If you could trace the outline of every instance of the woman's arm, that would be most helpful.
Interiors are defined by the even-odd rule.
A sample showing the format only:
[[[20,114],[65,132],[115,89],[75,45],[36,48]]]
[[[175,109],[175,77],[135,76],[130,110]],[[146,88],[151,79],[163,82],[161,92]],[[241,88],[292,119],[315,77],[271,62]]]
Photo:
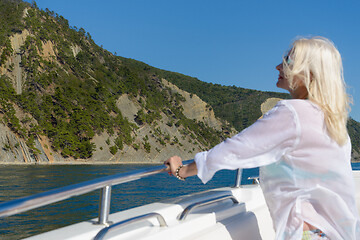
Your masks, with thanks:
[[[240,168],[252,168],[270,164],[280,160],[283,155],[292,150],[297,143],[301,134],[301,130],[296,111],[290,102],[285,101],[281,101],[261,119],[256,122],[238,134],[228,139],[217,145],[208,151],[197,153],[194,158],[197,168],[197,175],[203,183],[208,182],[218,170],[227,169],[232,170]]]
[[[171,157],[164,163],[170,166],[168,171],[175,176],[178,168],[178,177],[185,178],[189,176],[198,175],[204,184],[209,181],[218,170],[225,169],[252,168],[274,163],[279,160],[286,152],[291,150],[297,144],[300,134],[300,126],[299,128],[296,112],[289,103],[281,102],[261,119],[240,133],[224,141],[208,151],[197,153],[194,159],[194,163],[186,167],[179,168],[182,164],[181,158],[177,156]]]

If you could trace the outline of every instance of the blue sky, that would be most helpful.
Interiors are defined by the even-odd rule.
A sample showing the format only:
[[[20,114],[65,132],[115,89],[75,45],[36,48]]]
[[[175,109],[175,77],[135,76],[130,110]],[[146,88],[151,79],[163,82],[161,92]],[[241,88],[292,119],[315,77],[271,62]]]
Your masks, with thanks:
[[[162,69],[178,72],[198,78],[202,81],[268,91],[284,92],[275,86],[278,74],[274,67],[281,61],[282,54],[289,48],[292,41],[299,36],[323,36],[332,40],[338,48],[343,58],[345,80],[348,86],[348,92],[353,96],[353,102],[351,115],[355,120],[360,121],[360,61],[360,1],[312,0],[293,1],[289,0],[268,1],[264,0],[224,0],[110,0],[98,1],[92,0],[66,0],[56,1],[36,0],[38,7],[42,9],[48,8],[69,20],[70,26],[82,27],[90,34],[97,44],[120,56],[132,58]]]

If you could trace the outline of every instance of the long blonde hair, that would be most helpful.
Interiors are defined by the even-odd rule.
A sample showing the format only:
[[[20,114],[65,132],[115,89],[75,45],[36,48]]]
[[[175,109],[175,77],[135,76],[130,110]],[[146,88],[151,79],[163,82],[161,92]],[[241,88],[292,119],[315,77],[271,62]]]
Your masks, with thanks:
[[[302,78],[307,91],[309,100],[320,106],[324,113],[324,117],[328,132],[330,137],[340,145],[345,144],[348,138],[348,135],[346,126],[348,117],[350,100],[346,92],[346,86],[344,80],[341,56],[339,52],[331,41],[323,37],[315,37],[311,38],[302,38],[293,42],[291,50],[288,54],[290,61],[284,61],[283,67],[285,75],[289,81],[290,88],[294,90],[297,86],[298,81],[294,81],[294,77]]]

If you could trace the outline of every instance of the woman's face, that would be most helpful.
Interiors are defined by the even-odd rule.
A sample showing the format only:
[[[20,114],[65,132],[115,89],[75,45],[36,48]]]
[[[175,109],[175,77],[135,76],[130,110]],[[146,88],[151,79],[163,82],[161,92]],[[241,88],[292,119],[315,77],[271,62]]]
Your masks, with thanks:
[[[289,81],[286,77],[283,70],[284,63],[282,61],[282,63],[276,66],[276,68],[279,72],[278,80],[276,84],[277,87],[287,90],[291,95],[293,98],[298,99],[305,99],[308,97],[308,93],[304,83],[304,79],[299,76],[294,76],[293,81],[295,87],[296,85],[295,89],[291,89],[290,86]],[[288,64],[291,64],[291,58],[287,57],[285,57],[286,60]]]
[[[278,80],[276,84],[277,87],[280,88],[284,89],[288,91],[290,91],[291,90],[289,86],[289,82],[287,78],[285,76],[283,70],[283,63],[282,63],[278,65],[277,64],[276,68],[279,72]]]

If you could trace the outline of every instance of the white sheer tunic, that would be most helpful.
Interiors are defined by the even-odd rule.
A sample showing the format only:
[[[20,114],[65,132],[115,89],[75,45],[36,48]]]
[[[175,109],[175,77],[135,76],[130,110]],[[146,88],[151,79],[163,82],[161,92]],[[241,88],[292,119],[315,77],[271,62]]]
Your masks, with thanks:
[[[323,231],[331,240],[347,240],[360,239],[360,222],[355,201],[354,184],[350,160],[351,150],[350,138],[345,146],[340,146],[330,138],[327,132],[322,111],[319,107],[307,100],[283,100],[254,124],[231,138],[226,140],[208,151],[196,154],[195,159],[198,170],[198,177],[205,183],[211,179],[216,171],[223,169],[231,169],[260,167],[260,183],[270,212],[273,220],[277,240],[298,240],[302,238],[304,221]]]

